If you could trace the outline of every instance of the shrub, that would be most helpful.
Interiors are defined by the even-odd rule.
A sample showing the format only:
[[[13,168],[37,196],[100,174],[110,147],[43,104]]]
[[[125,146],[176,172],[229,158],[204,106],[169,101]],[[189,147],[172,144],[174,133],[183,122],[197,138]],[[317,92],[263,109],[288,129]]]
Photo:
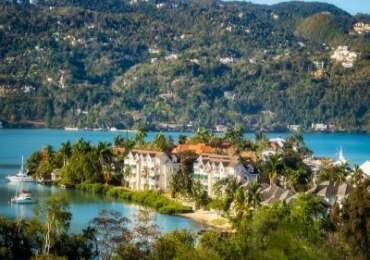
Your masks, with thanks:
[[[105,194],[109,197],[119,199],[129,202],[142,204],[142,205],[150,207],[157,210],[159,212],[165,214],[176,214],[190,212],[193,210],[190,207],[184,206],[179,203],[172,201],[164,196],[160,193],[155,191],[132,191],[125,188],[119,187],[111,187]]]

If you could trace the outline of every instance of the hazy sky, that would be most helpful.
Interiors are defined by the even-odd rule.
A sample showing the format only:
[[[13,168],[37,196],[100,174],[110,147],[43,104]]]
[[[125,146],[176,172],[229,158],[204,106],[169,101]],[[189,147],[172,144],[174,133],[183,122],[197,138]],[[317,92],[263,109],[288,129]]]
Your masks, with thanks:
[[[333,4],[350,13],[355,14],[360,12],[361,13],[365,13],[370,14],[370,0],[315,0],[317,1],[309,0],[305,0],[308,2],[325,2]],[[285,0],[248,0],[247,1],[255,3],[268,4],[272,4],[282,2]],[[289,1],[290,0],[286,0],[285,1]]]

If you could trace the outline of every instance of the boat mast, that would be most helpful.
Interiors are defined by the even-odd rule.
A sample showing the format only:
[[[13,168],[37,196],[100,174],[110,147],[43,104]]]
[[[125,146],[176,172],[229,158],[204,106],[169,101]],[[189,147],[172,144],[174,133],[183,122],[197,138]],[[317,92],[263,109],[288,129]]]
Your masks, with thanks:
[[[21,170],[21,172],[24,173],[24,158],[22,154]]]

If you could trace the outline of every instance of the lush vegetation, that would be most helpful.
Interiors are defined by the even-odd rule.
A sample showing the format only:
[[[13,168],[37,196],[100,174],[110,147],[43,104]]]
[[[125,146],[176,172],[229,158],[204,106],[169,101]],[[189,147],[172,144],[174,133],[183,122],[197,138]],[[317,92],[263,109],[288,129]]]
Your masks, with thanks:
[[[38,0],[36,4],[30,4],[26,1],[2,1],[0,5],[0,76],[0,120],[9,125],[104,127],[133,127],[145,122],[150,127],[158,127],[158,123],[212,127],[217,124],[232,125],[238,121],[249,129],[283,129],[288,124],[298,123],[308,128],[312,122],[334,123],[336,127],[351,130],[370,130],[369,93],[369,35],[355,35],[350,33],[352,25],[358,21],[369,21],[368,15],[353,16],[331,5],[319,3],[287,3],[269,6],[241,2],[199,1],[165,1],[162,6],[159,1],[77,0],[46,1]],[[360,54],[353,69],[346,69],[329,58],[337,45],[349,45]],[[324,65],[324,73],[315,74],[322,61]]]
[[[177,214],[190,212],[192,211],[191,207],[184,206],[174,201],[167,198],[159,192],[147,190],[148,191],[133,191],[123,187],[107,186],[103,184],[95,183],[83,183],[76,186],[76,188],[81,190],[86,191],[103,194],[111,198],[122,200],[126,202],[132,203],[136,203],[154,209],[159,212],[165,214]]]
[[[68,205],[63,198],[51,197],[47,203],[42,208],[46,222],[42,224],[38,217],[29,221],[14,221],[0,218],[0,259],[29,259],[36,255],[40,259],[56,259],[60,257],[67,259],[94,259],[98,256],[102,259],[159,259],[163,260],[178,259],[362,259],[369,259],[370,255],[369,231],[370,223],[370,202],[369,183],[362,180],[344,203],[342,208],[337,207],[330,211],[326,210],[317,198],[307,195],[302,195],[290,205],[276,203],[270,207],[258,207],[247,212],[235,226],[235,232],[229,233],[222,233],[214,231],[207,231],[200,235],[183,230],[160,234],[159,229],[153,222],[153,216],[150,211],[143,209],[139,211],[132,226],[128,226],[130,221],[117,212],[104,210],[89,223],[89,227],[80,234],[69,234],[68,229],[71,216],[68,210]]]

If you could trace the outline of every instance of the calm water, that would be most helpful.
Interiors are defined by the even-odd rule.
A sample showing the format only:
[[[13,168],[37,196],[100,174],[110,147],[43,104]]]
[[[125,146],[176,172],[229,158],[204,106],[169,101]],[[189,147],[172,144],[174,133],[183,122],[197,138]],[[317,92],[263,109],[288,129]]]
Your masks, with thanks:
[[[5,182],[5,175],[15,173],[18,169],[21,156],[24,155],[26,159],[32,152],[50,144],[56,148],[63,142],[67,140],[74,142],[81,137],[94,143],[101,141],[113,142],[114,136],[119,135],[125,136],[128,135],[133,136],[133,133],[120,132],[89,132],[85,131],[69,132],[62,130],[47,130],[49,129],[36,130],[24,129],[20,130],[0,129],[0,214],[13,218],[18,217],[29,217],[33,215],[32,205],[13,205],[9,204],[9,200],[21,187]],[[133,206],[107,200],[101,197],[77,191],[65,190],[61,190],[55,187],[49,187],[36,184],[27,184],[23,188],[28,189],[36,200],[41,204],[51,193],[64,193],[68,196],[70,203],[70,208],[73,215],[72,224],[72,230],[77,231],[85,227],[90,220],[96,216],[101,209],[114,209],[119,211],[126,216],[133,220],[137,209]],[[336,158],[340,147],[342,147],[345,155],[351,164],[360,164],[366,160],[370,160],[370,135],[352,134],[335,134],[309,133],[304,135],[305,141],[308,146],[316,155]],[[182,228],[186,228],[192,230],[196,230],[202,227],[188,219],[160,214],[156,214],[156,223],[160,226],[163,231],[167,231]],[[286,133],[279,134],[269,134],[268,137],[287,137]],[[174,132],[164,134],[170,135],[176,140],[180,133]],[[152,132],[148,134],[148,139],[152,139],[156,133]],[[247,137],[254,138],[254,134],[246,134]],[[185,133],[187,136],[191,133]]]

